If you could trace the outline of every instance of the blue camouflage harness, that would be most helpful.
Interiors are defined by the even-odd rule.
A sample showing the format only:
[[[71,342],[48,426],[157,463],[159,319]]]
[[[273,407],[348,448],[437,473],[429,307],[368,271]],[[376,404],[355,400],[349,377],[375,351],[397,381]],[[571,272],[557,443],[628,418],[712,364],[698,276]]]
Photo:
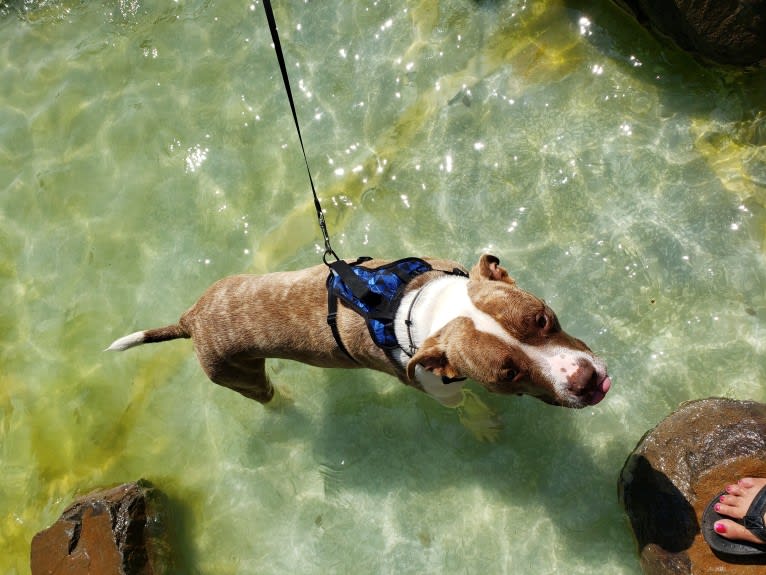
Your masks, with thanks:
[[[356,361],[342,342],[337,325],[337,303],[338,299],[365,319],[370,335],[374,343],[388,354],[396,349],[400,349],[408,355],[412,354],[400,346],[395,333],[394,320],[405,289],[408,283],[421,274],[432,271],[467,277],[466,273],[456,268],[451,271],[436,270],[427,262],[418,258],[406,258],[375,268],[369,268],[358,265],[371,259],[363,256],[351,264],[341,260],[329,264],[331,271],[327,279],[328,301],[328,312],[327,321],[331,328],[338,347],[350,358]]]

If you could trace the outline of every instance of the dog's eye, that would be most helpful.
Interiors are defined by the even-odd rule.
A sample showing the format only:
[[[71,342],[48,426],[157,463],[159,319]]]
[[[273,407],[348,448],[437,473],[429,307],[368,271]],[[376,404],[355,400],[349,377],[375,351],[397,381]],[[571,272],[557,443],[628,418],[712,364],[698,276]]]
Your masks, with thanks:
[[[541,329],[545,329],[548,326],[549,322],[548,317],[543,313],[539,313],[536,318],[536,322],[537,326]]]
[[[503,378],[504,381],[512,381],[517,377],[518,373],[519,372],[515,369],[511,368],[506,370],[505,371]]]

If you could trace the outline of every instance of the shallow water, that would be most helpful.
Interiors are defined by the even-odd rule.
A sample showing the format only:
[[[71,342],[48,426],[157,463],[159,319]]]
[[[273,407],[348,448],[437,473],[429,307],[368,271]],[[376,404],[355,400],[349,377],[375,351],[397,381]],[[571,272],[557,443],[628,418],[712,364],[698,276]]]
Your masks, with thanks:
[[[74,495],[95,487],[145,477],[160,486],[173,500],[173,527],[182,544],[178,573],[640,573],[634,543],[616,493],[618,471],[639,437],[685,400],[714,396],[765,401],[766,260],[766,87],[766,75],[724,76],[656,41],[606,2],[279,2],[276,11],[310,161],[337,251],[344,256],[439,255],[471,265],[487,249],[498,255],[521,285],[547,299],[565,327],[607,358],[615,386],[601,405],[573,412],[529,399],[476,393],[499,414],[505,426],[496,444],[477,443],[452,412],[385,376],[359,371],[321,370],[287,362],[273,362],[273,379],[293,396],[293,408],[274,413],[206,380],[185,340],[115,355],[100,350],[124,333],[172,322],[214,280],[230,273],[296,268],[318,263],[321,250],[308,184],[260,2],[22,2],[0,5],[0,409],[0,525],[0,573],[26,573],[31,536],[54,521]]]

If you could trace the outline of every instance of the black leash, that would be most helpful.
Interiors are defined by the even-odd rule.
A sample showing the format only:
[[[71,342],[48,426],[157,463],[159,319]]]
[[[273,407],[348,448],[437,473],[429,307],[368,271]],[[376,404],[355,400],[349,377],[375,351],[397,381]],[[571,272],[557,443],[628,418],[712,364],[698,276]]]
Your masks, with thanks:
[[[335,273],[360,300],[370,297],[371,293],[369,286],[358,278],[351,267],[370,258],[361,258],[351,265],[340,259],[332,248],[322,208],[316,192],[303,141],[285,62],[279,38],[277,27],[270,0],[262,0],[269,26],[283,81],[285,87],[308,175],[319,225],[324,239],[325,249],[322,260],[331,270],[328,283]],[[351,354],[342,342],[337,325],[337,302],[333,294],[328,289],[328,314],[327,321],[331,328],[334,337],[340,349],[353,361],[357,361]],[[332,262],[327,260],[334,257]]]
[[[323,211],[317,195],[310,169],[301,133],[295,105],[291,90],[286,66],[279,38],[276,24],[270,0],[263,0],[264,7],[281,72],[291,109],[310,183],[315,207],[320,228],[324,238],[325,250],[323,256],[324,263],[329,266],[328,257],[332,256],[336,262],[341,260],[336,254],[331,246],[329,234],[327,229]]]

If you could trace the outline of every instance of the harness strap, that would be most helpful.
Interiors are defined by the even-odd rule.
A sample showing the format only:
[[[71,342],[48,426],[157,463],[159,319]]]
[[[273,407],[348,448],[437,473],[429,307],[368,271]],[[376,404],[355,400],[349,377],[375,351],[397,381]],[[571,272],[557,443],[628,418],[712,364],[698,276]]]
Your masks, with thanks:
[[[339,259],[327,265],[331,268],[331,273],[335,272],[360,300],[364,300],[375,294],[372,294],[365,283],[354,274],[351,266],[370,260],[371,258],[367,256],[362,256],[351,265],[344,261]],[[337,324],[337,319],[338,299],[332,291],[328,288],[328,309],[327,322],[331,329],[334,338],[339,348],[348,358],[357,363],[357,361],[351,354],[343,343]]]
[[[349,358],[356,363],[358,363],[348,350],[343,343],[337,324],[337,299],[332,292],[333,291],[328,290],[328,309],[327,322],[331,329],[334,338],[340,350]]]
[[[372,258],[364,256],[357,259],[357,261],[350,265],[343,260],[338,260],[330,264],[328,264],[332,271],[338,275],[346,286],[350,289],[356,298],[371,306],[376,303],[371,300],[379,299],[378,295],[371,292],[367,284],[363,281],[353,272],[352,267]]]
[[[405,323],[407,329],[408,343],[408,349],[401,348],[406,355],[411,358],[416,354],[417,348],[414,343],[413,339],[412,330],[413,321],[412,320],[412,314],[415,304],[424,290],[420,289],[415,295],[410,303]]]

